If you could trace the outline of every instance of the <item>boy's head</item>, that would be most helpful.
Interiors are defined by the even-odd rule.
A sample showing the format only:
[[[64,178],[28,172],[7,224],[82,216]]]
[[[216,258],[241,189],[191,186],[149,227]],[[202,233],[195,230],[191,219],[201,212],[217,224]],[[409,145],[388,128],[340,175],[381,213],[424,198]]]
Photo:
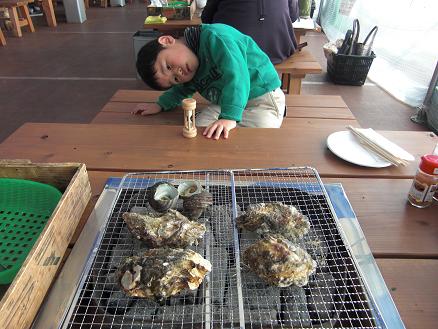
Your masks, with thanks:
[[[168,89],[174,85],[184,83],[190,81],[194,76],[199,65],[199,61],[196,55],[187,45],[184,40],[176,39],[168,35],[163,35],[157,39],[149,42],[139,51],[136,64],[138,73],[144,82],[153,89],[162,90]]]

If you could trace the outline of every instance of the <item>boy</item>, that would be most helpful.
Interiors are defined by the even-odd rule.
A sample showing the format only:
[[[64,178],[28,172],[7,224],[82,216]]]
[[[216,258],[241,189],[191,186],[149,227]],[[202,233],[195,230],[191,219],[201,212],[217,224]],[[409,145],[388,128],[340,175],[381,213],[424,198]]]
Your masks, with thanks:
[[[263,53],[252,39],[229,26],[221,24],[205,24],[200,26],[187,28],[182,39],[175,39],[169,35],[164,35],[146,44],[138,53],[137,70],[144,82],[154,89],[163,90],[170,89],[159,97],[157,104],[137,104],[134,114],[148,115],[169,110],[180,105],[182,100],[198,92],[212,104],[197,114],[196,121],[199,126],[207,126],[202,134],[208,138],[218,139],[223,134],[223,138],[228,138],[230,130],[238,125],[244,127],[266,127],[277,128],[281,126],[285,107],[285,97],[280,88],[280,81],[276,72],[267,55]]]

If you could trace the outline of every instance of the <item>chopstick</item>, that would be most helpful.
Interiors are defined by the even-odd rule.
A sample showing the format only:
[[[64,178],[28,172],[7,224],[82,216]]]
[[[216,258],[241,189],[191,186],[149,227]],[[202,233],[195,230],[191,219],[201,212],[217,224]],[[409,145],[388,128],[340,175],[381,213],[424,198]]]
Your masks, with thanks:
[[[354,136],[356,136],[361,144],[367,149],[375,153],[382,158],[387,161],[396,166],[402,165],[403,166],[407,166],[409,162],[406,160],[398,157],[394,155],[373,141],[363,134],[360,130],[350,125],[346,127],[352,132]]]

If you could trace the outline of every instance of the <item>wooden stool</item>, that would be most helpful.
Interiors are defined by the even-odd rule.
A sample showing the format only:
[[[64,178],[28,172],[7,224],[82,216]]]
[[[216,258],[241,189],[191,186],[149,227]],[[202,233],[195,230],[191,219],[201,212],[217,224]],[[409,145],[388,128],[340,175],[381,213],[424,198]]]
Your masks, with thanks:
[[[7,45],[6,44],[6,40],[3,33],[1,29],[1,26],[0,29],[0,44],[3,46]]]
[[[10,19],[12,23],[13,29],[12,34],[17,37],[22,37],[21,27],[28,26],[31,32],[35,32],[32,20],[29,14],[28,3],[34,2],[32,0],[0,0],[0,7],[8,8]]]

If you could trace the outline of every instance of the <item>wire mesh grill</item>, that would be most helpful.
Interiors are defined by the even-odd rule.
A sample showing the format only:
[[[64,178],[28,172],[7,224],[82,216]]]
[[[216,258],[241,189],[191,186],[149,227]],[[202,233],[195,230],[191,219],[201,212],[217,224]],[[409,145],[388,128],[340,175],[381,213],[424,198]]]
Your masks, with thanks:
[[[376,311],[368,301],[364,286],[351,256],[342,239],[317,172],[310,168],[296,168],[284,170],[203,171],[130,174],[123,180],[116,203],[107,223],[93,262],[78,292],[64,324],[64,328],[270,328],[318,328],[322,327],[345,328],[379,328],[373,316]],[[146,189],[158,181],[166,181],[176,186],[186,180],[198,180],[213,196],[213,203],[200,219],[207,226],[207,231],[200,245],[189,247],[211,261],[212,269],[198,289],[169,298],[163,303],[125,296],[115,283],[113,273],[122,260],[145,248],[126,228],[120,215],[127,211],[135,211],[135,207],[147,206]],[[256,234],[235,228],[234,219],[251,204],[262,202],[280,202],[294,206],[310,219],[311,231],[297,243],[308,252],[317,263],[317,269],[305,287],[294,286],[283,288],[267,285],[243,264],[240,256],[248,246],[259,238]]]

